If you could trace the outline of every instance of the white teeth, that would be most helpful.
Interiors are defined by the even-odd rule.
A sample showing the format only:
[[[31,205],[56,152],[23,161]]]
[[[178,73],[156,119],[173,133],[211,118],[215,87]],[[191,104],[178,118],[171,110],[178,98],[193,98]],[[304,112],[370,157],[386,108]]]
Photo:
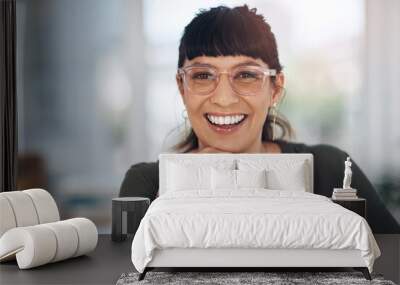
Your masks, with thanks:
[[[220,125],[227,124],[235,124],[243,120],[245,116],[246,115],[240,114],[242,115],[228,116],[216,116],[208,115],[207,113],[207,117],[212,123]]]

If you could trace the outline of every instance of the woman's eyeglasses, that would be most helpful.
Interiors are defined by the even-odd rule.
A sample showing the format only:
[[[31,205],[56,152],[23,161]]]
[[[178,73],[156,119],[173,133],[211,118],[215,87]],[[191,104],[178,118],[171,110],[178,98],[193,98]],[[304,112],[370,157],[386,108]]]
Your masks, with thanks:
[[[256,95],[263,89],[267,76],[276,76],[276,69],[270,69],[260,66],[252,66],[239,66],[228,71],[219,71],[215,68],[207,66],[190,66],[178,69],[178,74],[182,79],[184,84],[189,91],[197,95],[208,95],[216,89],[220,80],[221,74],[227,74],[232,88],[235,91],[240,95]]]

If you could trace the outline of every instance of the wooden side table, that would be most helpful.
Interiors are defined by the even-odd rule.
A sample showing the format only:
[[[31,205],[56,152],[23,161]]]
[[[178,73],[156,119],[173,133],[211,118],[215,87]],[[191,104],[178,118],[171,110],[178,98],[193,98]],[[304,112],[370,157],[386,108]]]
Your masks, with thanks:
[[[361,216],[366,219],[367,218],[366,203],[366,199],[362,198],[352,199],[335,199],[331,198],[332,201],[344,207],[345,208],[350,210],[360,215]]]
[[[150,199],[143,197],[121,197],[117,198],[112,198],[112,234],[111,236],[113,241],[124,241],[128,234],[135,234],[139,226],[141,220],[145,214],[150,204]]]

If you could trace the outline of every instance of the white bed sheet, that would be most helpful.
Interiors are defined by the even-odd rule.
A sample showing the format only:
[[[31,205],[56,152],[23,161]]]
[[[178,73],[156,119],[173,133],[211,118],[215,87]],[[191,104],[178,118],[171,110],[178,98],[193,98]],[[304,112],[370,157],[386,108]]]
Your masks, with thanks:
[[[141,222],[133,240],[131,253],[132,261],[136,269],[141,273],[152,259],[155,249],[176,248],[290,248],[313,249],[358,249],[370,272],[372,272],[374,261],[381,253],[370,228],[366,220],[353,212],[342,207],[324,196],[306,192],[251,188],[237,191],[221,190],[217,192],[196,190],[191,190],[166,193],[153,201]]]

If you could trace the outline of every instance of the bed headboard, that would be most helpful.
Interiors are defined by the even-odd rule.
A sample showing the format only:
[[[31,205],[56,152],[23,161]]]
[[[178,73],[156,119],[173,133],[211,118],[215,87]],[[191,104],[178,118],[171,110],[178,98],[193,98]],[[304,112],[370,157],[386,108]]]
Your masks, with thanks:
[[[225,163],[230,161],[237,166],[238,161],[245,163],[261,163],[269,166],[272,168],[277,164],[282,162],[287,163],[299,163],[304,162],[306,188],[306,192],[313,193],[313,154],[309,153],[298,153],[294,154],[290,153],[273,154],[263,153],[205,153],[201,154],[189,153],[161,153],[159,156],[159,196],[166,192],[167,166],[169,162],[187,163],[188,164],[198,166],[206,166],[215,165],[222,162]]]

